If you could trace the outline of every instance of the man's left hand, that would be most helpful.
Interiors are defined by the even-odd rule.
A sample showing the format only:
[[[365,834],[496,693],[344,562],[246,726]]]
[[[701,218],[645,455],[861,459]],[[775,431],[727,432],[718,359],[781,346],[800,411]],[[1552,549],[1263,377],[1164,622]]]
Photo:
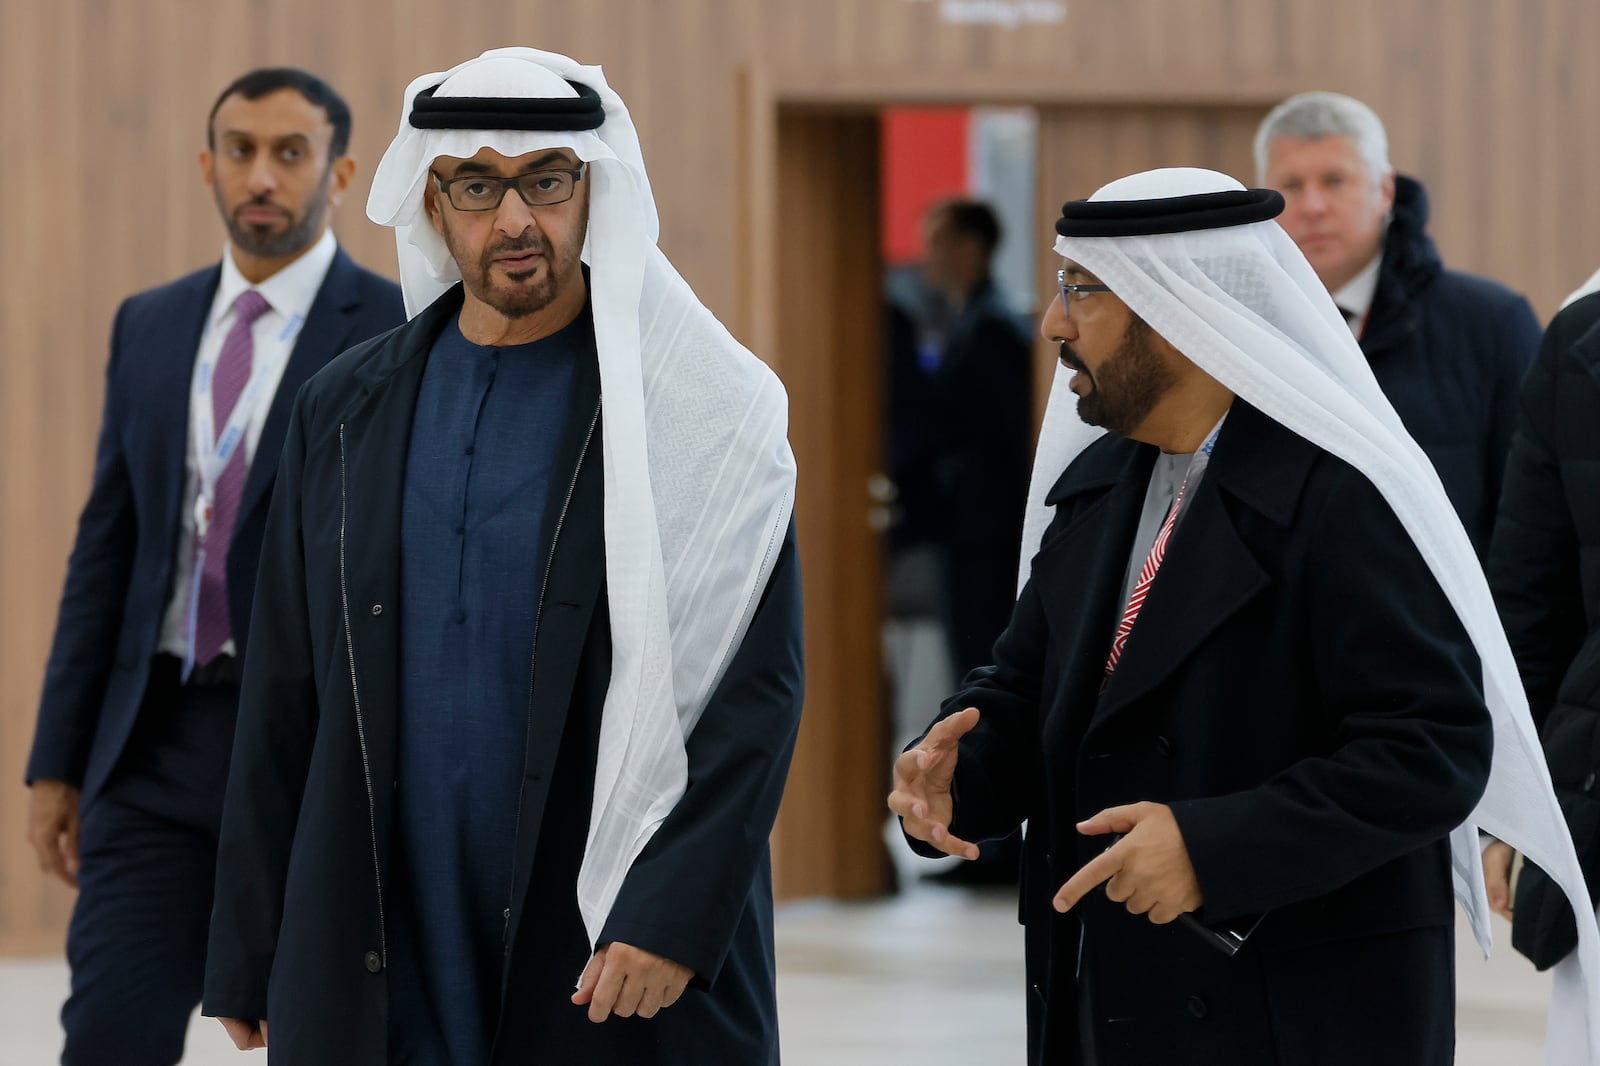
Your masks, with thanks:
[[[1483,849],[1482,860],[1488,902],[1493,912],[1499,914],[1508,921],[1513,921],[1513,895],[1510,873],[1515,852],[1510,845],[1498,840],[1493,840]]]
[[[584,970],[572,999],[573,1004],[589,1006],[588,1017],[594,1023],[604,1022],[608,1016],[652,1018],[659,1010],[669,1007],[679,999],[694,974],[689,968],[657,954],[614,941],[598,948]]]
[[[1063,885],[1054,898],[1055,910],[1065,913],[1095,886],[1105,881],[1107,896],[1136,915],[1143,914],[1156,924],[1168,924],[1184,913],[1198,909],[1204,900],[1177,822],[1168,806],[1149,801],[1106,809],[1076,826],[1083,835],[1121,834],[1121,839],[1088,863]]]

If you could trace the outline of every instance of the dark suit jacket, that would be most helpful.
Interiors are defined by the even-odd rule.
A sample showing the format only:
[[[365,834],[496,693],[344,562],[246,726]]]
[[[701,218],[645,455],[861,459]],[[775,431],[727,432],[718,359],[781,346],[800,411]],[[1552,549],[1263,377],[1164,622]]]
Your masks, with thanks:
[[[219,264],[126,299],[117,312],[112,333],[102,419],[91,492],[79,521],[46,674],[27,780],[62,780],[82,788],[81,808],[91,804],[128,740],[144,693],[163,618],[172,591],[185,490],[191,378],[200,338],[220,277]],[[230,617],[237,648],[245,647],[263,528],[292,403],[301,384],[343,349],[405,321],[399,286],[357,265],[339,249],[297,339],[261,433],[242,497],[227,560]]]
[[[1539,345],[1540,323],[1526,299],[1496,281],[1444,268],[1433,242],[1426,232],[1429,210],[1425,189],[1416,180],[1397,174],[1395,200],[1369,319],[1359,341],[1377,380],[1409,432],[1432,461],[1480,557],[1487,552],[1516,414],[1517,389]]]
[[[1098,692],[1154,449],[1108,435],[1067,469],[1047,499],[1057,510],[991,666],[975,671],[942,713],[977,705],[982,721],[959,746],[953,833],[968,840],[995,839],[1028,818],[1021,905],[1025,921],[1032,1062],[1076,1062],[1079,1044],[1075,975],[1081,928],[1100,1066],[1175,1062],[1237,1066],[1363,1062],[1450,1063],[1453,1049],[1452,892],[1446,834],[1469,814],[1486,783],[1492,739],[1476,655],[1456,615],[1391,509],[1359,472],[1236,401],[1108,687]],[[1172,806],[1204,895],[1205,921],[1245,926],[1267,914],[1238,956],[1227,957],[1182,923],[1158,926],[1093,892],[1066,917],[1051,909],[1054,891],[1110,841],[1078,834],[1073,825],[1107,807],[1147,800]]]
[[[205,1014],[269,1019],[274,1057],[305,1066],[379,1066],[388,1061],[386,959],[390,876],[399,684],[400,513],[413,413],[432,341],[462,303],[459,286],[400,330],[344,354],[303,389],[291,425],[262,558],[261,580],[282,593],[257,600],[222,831],[203,1005]],[[629,872],[602,936],[656,952],[690,967],[698,976],[679,1002],[653,1019],[613,1019],[596,1026],[568,998],[591,949],[574,890],[587,833],[602,709],[610,678],[611,650],[604,558],[603,463],[598,366],[580,362],[538,551],[546,577],[539,601],[523,789],[508,906],[504,1005],[489,1066],[518,1063],[764,1064],[778,1061],[768,844],[798,726],[802,688],[798,560],[790,531],[746,636],[687,743],[690,786]]]

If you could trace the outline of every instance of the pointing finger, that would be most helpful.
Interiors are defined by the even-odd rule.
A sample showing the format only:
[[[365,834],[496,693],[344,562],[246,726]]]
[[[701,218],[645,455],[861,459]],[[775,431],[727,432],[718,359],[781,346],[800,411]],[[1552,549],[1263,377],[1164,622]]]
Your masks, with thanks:
[[[1054,898],[1053,905],[1058,912],[1065,913],[1078,903],[1087,892],[1121,870],[1121,858],[1114,847],[1103,852],[1087,863],[1063,885]]]
[[[928,732],[927,741],[933,741],[941,745],[958,741],[960,737],[971,731],[979,723],[980,713],[977,707],[968,707],[957,713],[940,720]]]

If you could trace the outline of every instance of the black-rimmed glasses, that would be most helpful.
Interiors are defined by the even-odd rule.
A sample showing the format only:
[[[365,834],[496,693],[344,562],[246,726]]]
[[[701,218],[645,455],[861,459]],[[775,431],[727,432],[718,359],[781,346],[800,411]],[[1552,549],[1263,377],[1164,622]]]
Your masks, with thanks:
[[[1064,310],[1068,310],[1070,303],[1079,302],[1089,293],[1102,292],[1111,292],[1110,287],[1100,283],[1070,283],[1065,280],[1067,272],[1065,268],[1057,270],[1057,279]]]
[[[491,211],[499,207],[508,188],[515,188],[525,204],[530,207],[556,205],[570,200],[574,194],[577,182],[583,178],[588,164],[573,168],[540,169],[509,177],[475,174],[446,179],[430,170],[437,187],[445,193],[453,207],[462,211]]]

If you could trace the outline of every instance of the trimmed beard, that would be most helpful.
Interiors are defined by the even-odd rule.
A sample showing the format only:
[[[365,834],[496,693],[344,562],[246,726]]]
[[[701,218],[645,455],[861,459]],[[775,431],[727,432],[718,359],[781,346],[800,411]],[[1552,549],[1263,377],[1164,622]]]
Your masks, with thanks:
[[[1125,438],[1144,421],[1156,405],[1176,382],[1176,374],[1170,365],[1162,359],[1151,342],[1152,329],[1135,315],[1127,325],[1121,343],[1096,373],[1091,373],[1064,344],[1062,360],[1088,377],[1091,385],[1090,391],[1078,398],[1077,410],[1080,418],[1088,425],[1100,427]]]
[[[553,303],[571,279],[580,275],[577,250],[560,257],[548,238],[541,233],[514,239],[508,238],[487,246],[479,256],[473,270],[464,269],[469,253],[458,244],[447,221],[443,228],[443,235],[451,255],[461,270],[464,285],[474,297],[508,319],[519,319],[538,313]],[[498,286],[491,280],[495,256],[534,250],[544,257],[545,276],[530,286],[522,284],[538,272],[505,273],[513,288]]]
[[[213,189],[218,208],[225,222],[232,244],[242,252],[255,258],[276,259],[295,255],[307,249],[322,233],[328,208],[328,191],[331,179],[332,162],[323,171],[315,189],[306,201],[306,213],[298,217],[284,208],[290,224],[279,232],[268,227],[239,222],[236,212],[246,207],[274,203],[268,198],[252,198],[231,211],[223,201],[221,185],[213,176]]]

